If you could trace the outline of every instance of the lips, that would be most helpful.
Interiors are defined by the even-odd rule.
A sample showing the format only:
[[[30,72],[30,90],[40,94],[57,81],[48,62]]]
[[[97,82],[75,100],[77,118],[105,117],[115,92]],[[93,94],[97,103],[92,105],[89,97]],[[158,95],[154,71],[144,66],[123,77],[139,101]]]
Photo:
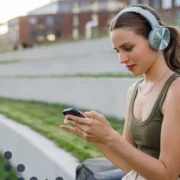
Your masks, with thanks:
[[[130,65],[126,66],[128,70],[132,70],[133,69],[135,65]]]

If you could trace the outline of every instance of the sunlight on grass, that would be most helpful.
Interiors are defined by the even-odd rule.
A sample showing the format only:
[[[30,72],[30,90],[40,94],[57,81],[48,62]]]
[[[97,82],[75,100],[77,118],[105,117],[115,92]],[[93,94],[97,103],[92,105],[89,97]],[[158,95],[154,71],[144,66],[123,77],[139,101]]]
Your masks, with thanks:
[[[56,74],[48,75],[20,75],[22,74],[18,75],[0,75],[0,78],[20,78],[18,79],[25,78],[31,79],[46,78],[138,78],[141,76],[137,77],[136,77],[132,75],[129,73],[110,73],[94,74],[86,74],[79,73],[75,74],[66,74],[60,75]]]
[[[8,117],[8,118],[13,119],[18,122],[28,126],[37,132],[41,134],[51,140],[55,142],[59,147],[64,149],[69,152],[76,157],[81,161],[88,158],[93,158],[103,156],[92,144],[85,141],[79,138],[74,135],[63,130],[59,128],[59,124],[64,124],[64,117],[62,114],[63,109],[71,107],[71,106],[60,104],[53,104],[49,103],[32,101],[14,100],[10,99],[0,98],[0,112]],[[120,121],[120,120],[114,117],[109,117],[105,116],[110,122],[113,128],[117,130],[121,135],[123,129],[124,121]],[[83,112],[89,109],[80,109]],[[77,108],[79,107],[74,107]]]
[[[0,65],[7,64],[20,63],[24,60],[16,59],[14,60],[0,60]]]

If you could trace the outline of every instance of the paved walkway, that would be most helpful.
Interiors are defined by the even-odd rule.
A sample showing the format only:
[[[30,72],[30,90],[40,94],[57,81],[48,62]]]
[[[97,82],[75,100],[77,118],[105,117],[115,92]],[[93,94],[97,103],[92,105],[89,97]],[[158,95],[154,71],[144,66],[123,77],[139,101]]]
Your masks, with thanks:
[[[99,39],[79,42],[69,43],[62,45],[56,45],[40,47],[36,47],[29,49],[14,51],[8,53],[0,54],[0,61],[18,60],[22,60],[22,62],[11,63],[3,64],[0,63],[0,75],[15,75],[19,74],[28,75],[40,75],[63,74],[86,73],[92,74],[107,73],[114,73],[116,72],[127,73],[128,71],[124,66],[119,63],[119,60],[117,55],[113,49],[109,38],[102,38],[104,39]]]
[[[20,175],[26,179],[30,179],[31,177],[35,177],[40,180],[54,180],[58,177],[62,177],[65,180],[75,180],[75,169],[79,163],[75,157],[63,150],[59,148],[51,141],[47,139],[41,135],[35,132],[27,126],[20,124],[0,114],[0,150],[3,154],[9,150],[12,154],[11,162],[15,168],[18,164],[22,164],[25,166],[25,170]]]

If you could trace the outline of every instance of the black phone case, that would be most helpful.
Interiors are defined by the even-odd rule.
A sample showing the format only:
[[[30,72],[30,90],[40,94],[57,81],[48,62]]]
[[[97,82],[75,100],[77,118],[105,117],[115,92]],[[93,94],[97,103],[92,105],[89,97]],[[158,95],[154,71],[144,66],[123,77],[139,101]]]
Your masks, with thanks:
[[[73,108],[71,108],[63,110],[63,112],[61,112],[65,115],[64,116],[69,114],[74,115],[80,117],[85,118],[77,109]]]

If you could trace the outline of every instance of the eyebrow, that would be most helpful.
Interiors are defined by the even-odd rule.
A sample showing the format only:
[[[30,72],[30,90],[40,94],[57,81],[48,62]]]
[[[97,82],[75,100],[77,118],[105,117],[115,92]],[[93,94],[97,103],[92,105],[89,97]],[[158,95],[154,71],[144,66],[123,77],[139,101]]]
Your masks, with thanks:
[[[118,48],[122,48],[123,46],[131,44],[129,43],[131,42],[127,42],[123,44],[118,47]],[[114,49],[116,50],[115,46]]]

